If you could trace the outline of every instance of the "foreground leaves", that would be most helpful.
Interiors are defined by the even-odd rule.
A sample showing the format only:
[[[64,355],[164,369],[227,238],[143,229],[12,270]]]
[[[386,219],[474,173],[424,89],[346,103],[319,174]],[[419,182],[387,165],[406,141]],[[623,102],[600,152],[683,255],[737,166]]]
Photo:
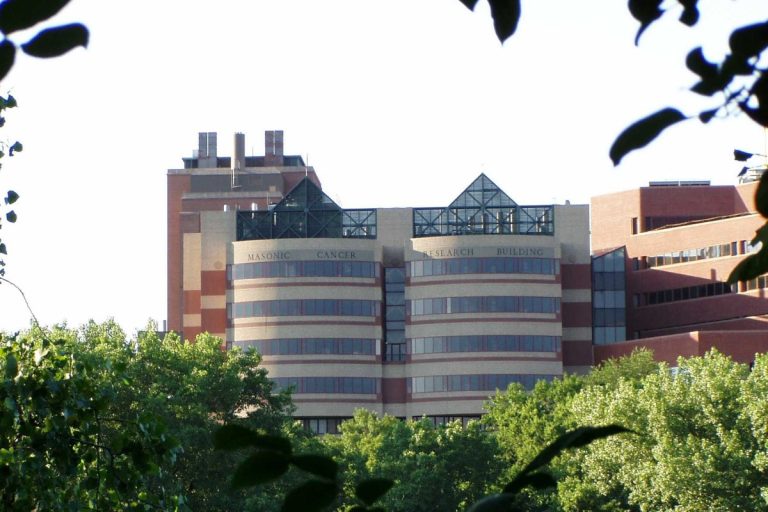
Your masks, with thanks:
[[[641,148],[645,146],[655,139],[662,131],[687,118],[679,111],[672,108],[665,108],[645,118],[638,121],[630,126],[621,133],[611,147],[609,153],[610,157],[613,163],[616,167],[626,155],[632,151]]]
[[[500,42],[503,43],[516,32],[521,14],[521,7],[520,0],[488,0],[494,22],[494,30]],[[469,10],[474,10],[478,0],[460,0]]]

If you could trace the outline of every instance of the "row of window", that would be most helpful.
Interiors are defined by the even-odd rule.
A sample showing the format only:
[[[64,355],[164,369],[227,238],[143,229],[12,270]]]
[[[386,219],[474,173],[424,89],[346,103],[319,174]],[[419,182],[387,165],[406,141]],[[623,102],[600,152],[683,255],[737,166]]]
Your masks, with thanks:
[[[636,269],[651,268],[675,264],[722,257],[734,255],[738,254],[738,242],[731,242],[725,244],[713,245],[701,248],[690,249],[665,253],[660,255],[648,256],[639,260],[635,259],[634,265]]]
[[[379,390],[379,379],[374,378],[356,377],[279,377],[271,379],[275,384],[278,390],[288,389],[292,389],[295,394],[310,393],[343,394],[376,394]]]
[[[550,381],[558,376],[552,375],[512,374],[477,374],[475,375],[453,375],[418,377],[413,377],[407,380],[408,392],[414,393],[477,391],[485,391],[506,390],[509,385],[515,383],[521,384],[526,389],[532,389],[538,380],[545,380]]]
[[[643,306],[707,297],[738,292],[738,285],[718,282],[702,285],[649,292],[635,295],[635,302],[637,306]]]
[[[358,355],[374,355],[376,339],[346,339],[324,338],[297,338],[295,339],[279,339],[243,341],[235,342],[235,345],[245,348],[252,347],[263,355],[300,355],[323,354]]]
[[[345,421],[352,418],[348,417],[344,418],[336,417],[321,417],[319,418],[303,418],[300,420],[304,429],[315,434],[339,434],[340,432],[339,426]]]
[[[373,278],[378,276],[378,266],[375,262],[359,261],[269,261],[263,262],[235,264],[228,266],[228,280],[263,278],[315,277],[354,277]]]
[[[559,352],[561,348],[561,338],[557,336],[519,335],[499,335],[471,336],[450,336],[415,338],[411,339],[411,349],[413,354],[446,353],[455,352]]]
[[[467,274],[498,274],[502,273],[517,274],[534,274],[555,275],[559,273],[559,260],[551,258],[499,257],[490,257],[486,258],[466,258],[444,259],[422,260],[410,262],[407,268],[410,277]]]
[[[377,301],[367,300],[333,299],[289,299],[287,300],[257,301],[241,302],[227,305],[229,319],[256,317],[292,316],[378,316],[381,304]]]
[[[768,288],[768,275],[763,275],[753,279],[752,279],[744,283],[745,291],[756,289],[761,289]]]
[[[433,298],[410,300],[407,308],[412,316],[443,314],[476,313],[560,313],[560,298],[552,297],[506,296],[481,296],[479,297],[461,297]]]
[[[462,416],[452,415],[434,415],[432,416],[426,416],[425,418],[431,421],[433,425],[438,426],[446,425],[453,422],[460,422],[464,428],[466,427],[470,421],[475,421],[480,420],[481,416],[477,415],[466,415]],[[424,417],[418,416],[414,416],[411,418],[415,421],[419,421]]]

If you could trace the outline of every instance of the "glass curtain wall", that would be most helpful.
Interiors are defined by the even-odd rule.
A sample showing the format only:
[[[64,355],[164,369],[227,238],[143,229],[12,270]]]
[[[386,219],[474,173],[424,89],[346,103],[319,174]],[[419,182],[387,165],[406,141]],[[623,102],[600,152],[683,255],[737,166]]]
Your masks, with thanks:
[[[384,360],[390,362],[400,362],[405,360],[406,349],[405,334],[405,301],[404,297],[405,277],[405,267],[400,267],[384,268],[384,341],[385,345]]]
[[[626,276],[625,271],[626,249],[622,247],[612,251],[592,258],[593,339],[593,343],[600,345],[626,341]]]

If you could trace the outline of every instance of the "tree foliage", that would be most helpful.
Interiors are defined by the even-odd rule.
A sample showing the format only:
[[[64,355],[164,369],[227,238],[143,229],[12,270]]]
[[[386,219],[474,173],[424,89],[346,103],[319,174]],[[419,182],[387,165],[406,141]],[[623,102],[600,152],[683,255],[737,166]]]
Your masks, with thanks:
[[[714,351],[705,356],[679,360],[677,368],[672,372],[666,365],[653,363],[645,352],[607,364],[586,377],[570,377],[561,382],[541,383],[528,398],[513,388],[494,397],[487,420],[490,428],[498,436],[503,456],[519,466],[518,454],[535,450],[548,436],[539,432],[551,432],[550,437],[574,424],[606,425],[619,424],[638,434],[611,436],[582,450],[565,452],[551,463],[551,471],[557,482],[557,488],[546,489],[528,488],[523,509],[576,511],[585,510],[666,510],[687,511],[710,510],[768,510],[768,478],[765,473],[768,442],[767,418],[768,404],[768,355],[757,355],[753,370]]]
[[[239,424],[275,435],[283,431],[289,419],[290,397],[275,393],[256,352],[222,351],[221,340],[206,334],[187,344],[173,335],[161,340],[151,328],[134,340],[128,340],[120,328],[112,321],[101,324],[91,322],[78,331],[56,328],[48,331],[37,328],[13,338],[5,338],[0,361],[5,378],[2,397],[5,412],[0,418],[0,472],[4,473],[0,494],[6,509],[37,510],[114,510],[143,509],[243,510],[250,497],[245,492],[229,490],[226,481],[240,457],[213,451],[213,433],[223,423]]]
[[[116,411],[112,406],[122,380],[126,377],[125,368],[103,359],[114,379],[100,378],[104,369],[79,356],[73,333],[59,330],[47,331],[35,328],[29,332],[12,337],[0,336],[0,370],[3,376],[3,385],[0,393],[3,409],[0,419],[0,500],[3,510],[143,510],[147,508],[173,510],[184,501],[169,489],[158,488],[154,483],[180,452],[178,442],[169,435],[163,422],[140,411]]]

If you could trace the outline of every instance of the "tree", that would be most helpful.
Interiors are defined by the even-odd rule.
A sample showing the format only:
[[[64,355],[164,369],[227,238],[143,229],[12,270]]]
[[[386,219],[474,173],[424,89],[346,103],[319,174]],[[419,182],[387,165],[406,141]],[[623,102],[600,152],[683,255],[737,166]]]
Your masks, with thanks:
[[[0,370],[3,376],[3,385],[0,389],[3,411],[0,416],[0,501],[4,510],[144,510],[148,508],[160,510],[176,510],[184,500],[171,489],[157,488],[153,481],[163,476],[163,469],[172,463],[179,451],[178,443],[168,435],[162,422],[141,412],[115,411],[111,402],[119,392],[117,388],[126,375],[120,365],[110,368],[113,379],[100,379],[104,367],[94,367],[91,361],[80,357],[73,332],[59,329],[48,331],[35,327],[31,331],[12,337],[0,335]]]
[[[594,418],[592,422],[587,422],[573,414],[573,402],[590,388],[600,395],[624,382],[629,386],[637,386],[645,376],[657,370],[658,364],[653,361],[652,353],[646,350],[638,350],[629,356],[607,361],[587,375],[568,375],[550,382],[540,380],[530,393],[520,386],[513,384],[506,391],[498,392],[487,403],[488,413],[482,420],[495,436],[500,448],[499,456],[505,464],[503,479],[508,480],[521,471],[538,453],[555,440],[582,425],[594,425],[623,424],[610,418]],[[547,510],[560,507],[562,484],[559,489],[528,489],[522,493],[518,506],[531,510]],[[568,452],[550,464],[552,475],[561,482],[576,478],[581,473],[579,460],[583,452]],[[580,510],[597,510],[598,503],[594,502]],[[602,501],[611,501],[612,497]]]
[[[638,386],[624,380],[612,389],[587,388],[572,401],[575,418],[581,422],[618,421],[637,432],[639,436],[619,436],[597,443],[580,454],[581,475],[563,484],[561,496],[568,496],[564,510],[575,510],[586,500],[594,501],[594,495],[618,498],[632,510],[768,510],[765,491],[768,480],[761,469],[766,437],[765,416],[757,411],[766,407],[766,397],[760,394],[765,388],[765,356],[757,357],[756,372],[750,372],[749,368],[713,351],[702,358],[681,359],[674,373],[662,364],[657,371],[642,379]]]
[[[403,421],[390,416],[378,417],[370,411],[358,410],[353,419],[343,422],[340,436],[329,436],[322,440],[341,467],[344,475],[344,487],[348,496],[358,481],[373,478],[393,479],[395,485],[382,499],[380,504],[390,511],[464,510],[488,492],[490,484],[498,480],[502,467],[497,457],[498,447],[494,438],[484,432],[480,423],[473,420],[464,428],[459,421],[437,427],[428,419]]]
[[[114,381],[113,370],[116,364],[124,371],[111,404],[116,414],[120,411],[146,415],[162,422],[181,447],[175,461],[157,482],[157,489],[180,487],[192,510],[226,510],[243,509],[247,495],[228,489],[227,481],[232,469],[240,459],[237,455],[214,452],[213,433],[223,423],[234,423],[272,434],[279,434],[290,420],[291,404],[289,394],[275,393],[266,371],[260,365],[260,356],[254,351],[222,350],[222,340],[208,334],[200,334],[194,342],[184,342],[172,334],[160,340],[152,324],[134,341],[128,341],[119,326],[110,321],[103,324],[89,323],[80,331],[79,355],[101,371],[93,378],[105,382]]]

